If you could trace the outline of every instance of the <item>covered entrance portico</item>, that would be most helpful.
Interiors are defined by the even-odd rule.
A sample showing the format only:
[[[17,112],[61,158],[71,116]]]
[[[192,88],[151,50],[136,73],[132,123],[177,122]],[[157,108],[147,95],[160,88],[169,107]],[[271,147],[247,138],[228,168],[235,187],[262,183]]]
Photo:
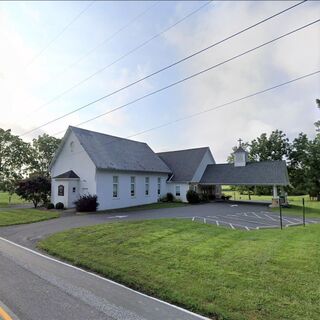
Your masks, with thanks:
[[[63,203],[65,208],[71,208],[75,206],[74,203],[79,197],[79,188],[80,178],[75,172],[71,170],[55,177],[52,180],[51,192],[54,205],[59,202]]]
[[[241,146],[234,152],[235,158],[234,163],[216,164],[208,165],[198,185],[198,189],[205,192],[213,190],[216,197],[221,197],[221,185],[240,186],[267,186],[272,187],[273,193],[272,206],[278,206],[279,202],[278,191],[280,191],[281,196],[285,196],[283,187],[289,185],[289,178],[285,161],[271,161],[251,162],[247,162],[247,154],[245,150],[244,151]]]

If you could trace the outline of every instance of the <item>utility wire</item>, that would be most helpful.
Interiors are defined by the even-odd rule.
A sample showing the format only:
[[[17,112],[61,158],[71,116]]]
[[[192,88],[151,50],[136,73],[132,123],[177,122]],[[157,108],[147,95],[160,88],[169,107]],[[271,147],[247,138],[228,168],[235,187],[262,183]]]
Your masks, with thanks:
[[[36,112],[47,106],[68,93],[102,72],[133,53],[146,45],[152,41],[176,26],[190,17],[195,14],[213,1],[214,0],[211,0],[203,4],[195,10],[191,12],[173,24],[161,31],[127,52],[112,62],[99,69],[87,77],[83,79],[74,85],[65,90],[54,97],[50,100],[40,106],[35,110],[32,112]]]
[[[183,121],[196,117],[200,115],[224,108],[231,105],[259,95],[276,89],[298,81],[305,79],[320,73],[320,70],[319,70],[287,81],[267,88],[247,95],[227,102],[222,104],[211,107],[195,113],[190,114],[184,117],[176,118],[176,119],[151,128],[147,129],[125,137],[125,139],[129,139],[149,132],[160,129],[167,126]],[[118,140],[119,139],[115,139],[103,145],[105,147],[110,144]],[[73,152],[72,157],[76,154],[82,153],[86,151]],[[63,131],[52,135],[57,135],[66,131]],[[103,152],[106,150],[102,150],[99,152]]]
[[[183,58],[152,73],[133,82],[95,100],[91,103],[75,110],[78,111],[100,101],[101,101],[128,88],[137,84],[151,77],[171,68],[202,53],[213,48],[218,45],[239,35],[253,28],[286,12],[302,4],[308,0],[306,0],[298,3],[283,10],[264,19],[231,35],[200,50],[195,52],[194,53]],[[40,107],[33,112],[39,111],[43,107]]]
[[[26,68],[33,64],[54,42],[59,38],[60,38],[63,33],[74,23],[79,19],[82,14],[83,14],[94,4],[95,0],[93,0],[68,23],[52,40],[48,42],[46,46],[45,46],[30,60],[26,66]]]
[[[53,80],[58,78],[64,74],[85,59],[102,46],[103,46],[109,42],[119,34],[147,13],[157,5],[161,2],[160,1],[156,1],[156,2],[141,12],[122,26],[120,28],[110,35],[109,35],[100,42],[78,58],[77,60],[73,62],[69,65],[61,72],[48,81],[46,84],[52,81]],[[41,107],[33,111],[33,113],[43,108]]]
[[[179,80],[161,88],[151,92],[138,98],[131,101],[120,106],[107,111],[101,114],[76,125],[82,125],[89,122],[116,111],[124,108],[130,105],[148,97],[163,91],[195,77],[205,73],[211,70],[227,63],[231,61],[239,58],[249,53],[259,49],[267,45],[301,30],[310,26],[320,21],[320,18],[314,21],[275,38],[255,47],[245,51],[230,58],[212,66],[208,68],[202,70],[189,76]],[[67,113],[43,124],[20,135],[23,136],[54,122],[55,122],[68,116],[97,102],[98,101],[93,101],[81,107]]]

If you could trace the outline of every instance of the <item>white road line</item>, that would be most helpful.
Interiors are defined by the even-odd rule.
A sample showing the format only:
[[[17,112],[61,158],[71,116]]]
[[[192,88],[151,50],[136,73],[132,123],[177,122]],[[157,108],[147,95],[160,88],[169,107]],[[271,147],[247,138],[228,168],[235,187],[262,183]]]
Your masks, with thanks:
[[[171,307],[196,317],[203,320],[210,320],[209,318],[202,316],[190,311],[167,302],[148,295],[135,290],[111,280],[103,277],[91,272],[82,269],[78,267],[76,267],[72,265],[55,259],[23,246],[13,242],[4,238],[0,237],[0,240],[11,244],[34,254],[41,257],[65,266],[79,271],[107,282],[128,290],[142,296]]]
[[[229,224],[232,229],[236,229],[235,228],[230,222]]]
[[[274,218],[267,214],[264,214],[265,216],[274,221],[278,221],[278,220]]]
[[[252,214],[261,219],[263,218],[254,212],[251,212]]]

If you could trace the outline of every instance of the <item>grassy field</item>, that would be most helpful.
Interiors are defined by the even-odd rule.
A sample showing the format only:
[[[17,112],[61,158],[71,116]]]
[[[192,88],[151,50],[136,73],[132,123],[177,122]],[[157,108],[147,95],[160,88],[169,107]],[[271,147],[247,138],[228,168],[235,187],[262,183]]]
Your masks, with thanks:
[[[9,203],[9,194],[4,192],[0,192],[0,208],[3,208],[8,207]],[[26,201],[22,199],[18,196],[15,194],[13,194],[11,200],[11,204],[19,204],[26,203]]]
[[[50,219],[59,217],[59,214],[55,212],[49,212],[44,210],[30,209],[10,209],[6,210],[0,210],[0,227],[3,226],[7,226],[11,225],[31,223]]]
[[[307,194],[303,196],[288,196],[288,200],[291,208],[284,208],[283,210],[284,214],[291,215],[302,215],[302,201],[303,197],[305,200],[306,216],[309,217],[320,217],[320,201],[311,200]],[[231,191],[227,189],[223,191],[224,194],[233,196],[231,200],[234,200],[234,195],[236,200],[244,200],[248,201],[249,199],[247,194],[241,195],[236,191]],[[260,201],[272,201],[272,196],[265,195],[259,196],[255,195],[251,195],[251,200]],[[273,211],[278,211],[278,209],[273,209]]]
[[[103,225],[79,228],[56,234],[40,242],[39,247],[74,264],[94,271],[138,290],[210,317],[214,319],[251,320],[314,320],[319,319],[320,309],[320,225],[313,225],[306,227],[287,228],[283,230],[270,230],[246,232],[221,228],[189,221],[173,219],[165,219],[153,221],[111,223]]]

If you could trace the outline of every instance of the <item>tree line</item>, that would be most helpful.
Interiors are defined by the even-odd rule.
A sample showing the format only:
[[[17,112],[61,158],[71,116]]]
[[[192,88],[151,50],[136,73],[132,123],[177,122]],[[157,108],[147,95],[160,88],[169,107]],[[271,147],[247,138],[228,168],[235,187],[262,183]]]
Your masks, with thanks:
[[[286,160],[290,182],[290,186],[286,188],[290,195],[298,195],[309,194],[310,197],[320,199],[320,120],[315,123],[316,136],[310,139],[305,133],[301,133],[290,142],[287,136],[283,131],[279,130],[272,131],[270,135],[264,133],[250,142],[244,142],[243,147],[247,150],[249,161]],[[255,187],[243,186],[235,188],[242,191],[246,190],[249,194],[254,191],[258,194],[271,194],[271,187]],[[229,163],[233,162],[233,153],[226,159]],[[316,99],[317,106],[320,110],[320,100]],[[232,148],[234,152],[237,147]]]
[[[50,176],[49,169],[49,165],[61,141],[62,140],[45,134],[41,135],[34,139],[29,143],[24,141],[19,137],[12,134],[10,129],[6,130],[0,128],[0,191],[8,192],[10,196],[15,193],[17,184],[26,177],[33,176],[39,176],[48,180]]]
[[[287,162],[290,181],[291,185],[286,190],[291,194],[307,194],[320,200],[320,120],[315,123],[316,136],[312,139],[308,137],[305,133],[300,133],[291,143],[283,131],[279,130],[275,130],[268,136],[265,132],[250,142],[246,142],[242,145],[248,152],[249,161],[284,160]],[[11,196],[16,191],[19,183],[21,191],[30,186],[25,184],[21,184],[22,180],[28,177],[34,177],[35,182],[32,185],[34,189],[32,194],[40,194],[38,189],[44,184],[50,193],[50,177],[49,166],[52,159],[62,140],[45,134],[41,135],[34,139],[29,143],[24,141],[19,137],[12,134],[10,129],[6,130],[0,128],[0,191],[8,192]],[[271,189],[267,187],[256,187],[255,190],[258,194],[271,194]],[[243,190],[253,191],[253,187],[246,186],[237,188]],[[233,153],[228,158],[228,162],[233,162]],[[315,102],[320,110],[320,101],[318,98]],[[234,146],[233,151],[238,148]]]

